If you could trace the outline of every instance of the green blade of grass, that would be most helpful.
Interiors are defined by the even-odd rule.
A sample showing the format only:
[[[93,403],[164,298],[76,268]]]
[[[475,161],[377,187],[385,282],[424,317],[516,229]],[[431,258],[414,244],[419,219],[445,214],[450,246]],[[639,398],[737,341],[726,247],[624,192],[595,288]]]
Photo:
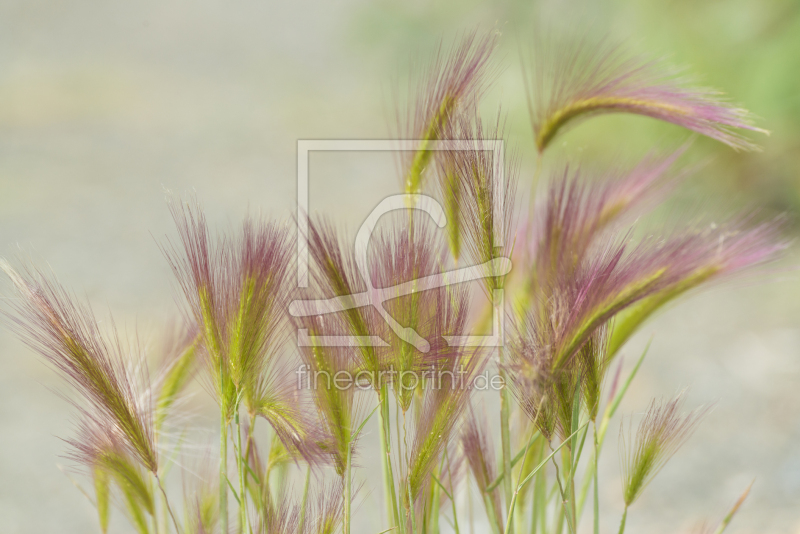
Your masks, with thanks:
[[[577,503],[578,520],[579,520],[588,494],[588,489],[597,468],[598,459],[609,423],[616,411],[643,362],[649,350],[653,338],[651,338],[623,385],[606,408],[597,433],[597,444],[589,470],[586,474]]]
[[[345,534],[350,534],[351,512],[351,481],[352,445],[357,439],[366,424],[374,414],[382,405],[378,404],[361,423],[355,433],[351,434],[347,446],[345,487],[344,516],[344,528]]]
[[[633,379],[636,375],[649,349],[652,342],[652,337],[648,342],[644,350],[638,360],[636,364],[623,385],[617,393],[612,401],[606,409],[601,424],[599,436],[599,443],[602,444],[607,428],[608,423],[615,413],[619,405],[626,393]]]
[[[446,488],[435,474],[431,474],[431,476],[436,483],[449,499],[453,499],[451,495]]]
[[[492,482],[486,489],[485,492],[490,492],[494,490],[502,481],[506,471],[502,471]],[[525,448],[522,448],[516,455],[512,460],[511,464],[513,468],[523,457],[524,455]],[[541,433],[538,431],[536,431],[531,439],[526,446],[531,445],[539,438],[541,437]]]
[[[751,489],[755,481],[750,483],[750,484],[736,502],[730,510],[714,533],[715,534],[722,534],[725,530],[737,512],[748,496]]]
[[[230,480],[226,477],[226,481],[229,488],[237,502],[239,504],[241,503],[240,499],[237,493]]]
[[[588,425],[589,421],[587,421],[580,426],[574,433],[567,438],[543,460],[518,484],[517,488],[512,497],[509,509],[506,528],[505,532],[509,532],[509,528],[511,523],[516,503],[516,498],[519,492],[536,474],[543,467],[552,459],[554,455],[576,435],[578,431],[582,429]]]

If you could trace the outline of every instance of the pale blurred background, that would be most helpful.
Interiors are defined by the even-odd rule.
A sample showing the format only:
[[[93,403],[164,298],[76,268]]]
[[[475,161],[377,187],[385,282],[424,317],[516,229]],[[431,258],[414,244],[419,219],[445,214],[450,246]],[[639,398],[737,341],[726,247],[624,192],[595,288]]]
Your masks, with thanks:
[[[290,217],[296,200],[296,140],[385,138],[392,109],[392,83],[401,80],[409,58],[431,51],[441,37],[450,42],[459,31],[477,27],[501,29],[505,71],[489,97],[509,114],[508,140],[523,152],[523,188],[530,181],[533,151],[519,68],[519,50],[527,47],[538,13],[530,2],[424,1],[151,1],[107,3],[88,0],[0,0],[0,256],[32,255],[37,263],[51,266],[64,284],[87,296],[100,313],[112,309],[117,322],[147,340],[177,312],[170,272],[156,244],[173,231],[164,198],[171,192],[198,196],[214,224],[233,225],[248,211]],[[800,532],[800,285],[791,255],[769,282],[733,283],[684,301],[649,324],[626,352],[628,365],[649,336],[655,334],[651,352],[622,409],[627,413],[642,411],[651,397],[691,386],[689,404],[718,402],[706,423],[629,513],[629,532],[687,532],[703,519],[716,523],[753,478],[755,489],[728,532]],[[723,211],[746,204],[795,216],[800,207],[800,4],[795,0],[590,0],[539,5],[552,23],[567,28],[590,22],[594,31],[629,40],[640,51],[668,57],[754,112],[771,136],[752,137],[765,148],[761,153],[738,154],[718,143],[698,139],[686,159],[710,162],[680,190],[678,207]],[[71,436],[70,407],[50,390],[60,387],[52,372],[5,330],[0,331],[0,533],[97,532],[93,508],[55,464],[69,466],[60,437]],[[390,158],[383,155],[312,154],[311,206],[355,229],[380,198],[395,191],[399,182]],[[658,142],[679,142],[687,137],[681,129],[642,118],[615,116],[595,119],[559,139],[558,155],[580,160],[636,159]],[[617,529],[621,503],[618,460],[611,442],[601,467],[603,531]],[[370,525],[381,496],[365,490],[357,520]],[[198,392],[195,425],[216,425],[206,397]],[[129,532],[116,512],[114,532]]]

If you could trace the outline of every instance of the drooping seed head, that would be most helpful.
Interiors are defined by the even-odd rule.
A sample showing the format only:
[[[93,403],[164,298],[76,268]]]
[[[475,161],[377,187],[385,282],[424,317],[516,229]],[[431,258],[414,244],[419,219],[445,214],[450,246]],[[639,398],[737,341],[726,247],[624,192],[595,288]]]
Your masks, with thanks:
[[[182,470],[183,499],[186,518],[184,527],[187,534],[211,534],[217,531],[219,520],[219,491],[218,482],[219,472],[213,459],[212,450],[207,448],[189,462],[189,466]]]
[[[344,513],[343,486],[336,481],[335,483],[321,485],[316,492],[315,498],[312,498],[307,516],[305,528],[303,529],[302,534],[333,534],[339,530]]]
[[[246,218],[238,235],[229,239],[230,254],[233,258],[233,269],[238,279],[238,291],[235,300],[239,305],[229,326],[231,378],[238,387],[244,391],[246,403],[251,404],[264,388],[260,378],[270,372],[270,368],[288,333],[288,318],[285,313],[293,286],[288,282],[294,246],[290,237],[288,226]]]
[[[346,467],[348,448],[353,446],[352,435],[356,427],[356,420],[360,406],[355,394],[356,385],[339,387],[339,378],[344,376],[349,377],[358,376],[352,349],[347,348],[327,347],[320,344],[300,347],[301,356],[305,366],[301,387],[310,390],[320,423],[328,437],[321,446],[322,451],[330,457],[337,473],[342,477]],[[309,321],[304,324],[311,336],[319,335],[319,330],[314,328],[313,322]]]
[[[202,343],[199,347],[206,369],[207,385],[221,405],[227,417],[232,418],[236,396],[236,388],[231,378],[227,324],[232,320],[237,285],[231,267],[232,259],[222,241],[211,234],[203,212],[198,202],[174,201],[169,207],[178,231],[178,244],[167,241],[162,249],[171,267],[178,285],[188,305],[191,320],[197,325],[200,332]]]
[[[674,251],[680,250],[682,243],[663,244],[646,240],[639,243],[629,243],[622,237],[612,235],[602,243],[595,244],[575,266],[546,271],[550,279],[538,284],[519,320],[514,325],[510,335],[507,367],[513,393],[522,407],[547,438],[557,431],[562,438],[570,433],[576,388],[582,390],[582,400],[592,414],[596,410],[600,385],[608,362],[604,329],[608,322],[618,313],[666,287],[685,272]]]
[[[266,420],[274,431],[274,435],[291,460],[301,459],[313,466],[325,463],[328,456],[326,449],[328,435],[317,420],[312,408],[313,404],[308,397],[308,392],[299,385],[296,373],[297,361],[291,360],[274,365],[262,378],[263,388],[255,399],[254,414]]]
[[[441,253],[444,244],[433,225],[427,219],[405,213],[389,221],[389,229],[382,228],[372,237],[372,253],[370,257],[371,283],[384,300],[381,305],[390,319],[405,328],[401,334],[413,331],[413,335],[403,336],[385,326],[378,332],[390,347],[378,349],[385,369],[391,371],[392,383],[399,405],[404,412],[410,408],[414,391],[422,387],[421,375],[436,366],[449,356],[446,337],[466,334],[467,297],[465,284],[452,283],[450,275],[444,268],[446,264]],[[417,336],[423,341],[419,345],[414,341]]]
[[[667,462],[692,434],[701,420],[709,412],[709,407],[700,407],[687,414],[681,413],[683,402],[682,393],[671,400],[653,400],[639,425],[636,436],[626,435],[623,426],[620,431],[620,452],[623,469],[623,488],[624,500],[627,506],[632,504]]]
[[[292,286],[288,281],[293,249],[288,226],[247,218],[238,232],[212,237],[200,207],[196,204],[172,203],[171,208],[179,233],[180,246],[167,245],[165,251],[187,301],[193,319],[198,326],[202,348],[200,354],[205,355],[211,385],[228,416],[232,417],[238,399],[242,398],[252,416],[280,395],[269,388],[277,385],[275,369],[288,332],[287,305],[292,293]]]
[[[466,420],[461,432],[461,439],[462,449],[468,465],[477,486],[482,493],[486,493],[489,485],[493,483],[498,474],[498,468],[496,464],[496,458],[490,433],[484,412],[478,413],[471,407],[466,416]],[[495,521],[499,524],[504,524],[500,492],[500,485],[488,493],[492,506],[492,511],[495,515]]]
[[[740,134],[741,129],[768,133],[754,126],[749,112],[735,107],[720,97],[718,92],[695,86],[663,62],[633,55],[625,47],[585,37],[577,37],[570,40],[546,39],[536,43],[528,76],[529,106],[539,152],[543,152],[559,132],[583,119],[602,113],[631,113],[651,117],[678,125],[724,143],[738,150],[752,150],[757,147]]]
[[[608,354],[611,359],[645,321],[666,304],[695,288],[737,276],[741,273],[769,263],[777,259],[787,247],[787,241],[781,237],[782,222],[778,220],[755,222],[753,216],[744,216],[723,223],[696,227],[677,232],[665,240],[664,249],[669,251],[669,261],[672,265],[670,274],[664,287],[622,312],[616,320],[609,339]]]
[[[316,298],[341,298],[348,308],[343,312],[345,323],[350,335],[360,338],[366,338],[374,334],[379,327],[375,319],[376,314],[367,307],[357,307],[353,296],[367,291],[367,287],[356,266],[354,248],[347,239],[337,233],[332,224],[324,220],[310,220],[308,240],[309,252],[314,261],[311,267],[311,274],[314,287],[310,296]],[[361,345],[358,351],[363,367],[373,377],[379,377],[383,366],[380,355],[373,346]],[[373,384],[378,390],[381,385]]]
[[[422,192],[426,169],[434,156],[430,148],[432,142],[445,138],[444,134],[461,107],[472,105],[477,101],[496,75],[491,63],[491,55],[497,44],[498,32],[484,33],[472,32],[463,36],[450,51],[444,51],[441,45],[431,61],[420,68],[422,73],[416,84],[410,85],[404,108],[397,106],[398,138],[419,141],[419,147],[415,150],[406,152],[403,157],[402,170],[406,194],[416,194]]]
[[[565,272],[572,273],[591,251],[592,246],[600,239],[607,237],[608,231],[618,229],[620,220],[634,209],[650,199],[654,203],[663,200],[663,193],[677,181],[676,176],[670,176],[667,171],[685,150],[685,146],[668,155],[650,154],[632,168],[616,165],[610,169],[595,176],[580,167],[565,166],[553,173],[553,179],[545,195],[541,206],[536,209],[523,236],[525,251],[529,259],[534,265],[530,277],[531,290],[547,291],[547,285]]]
[[[170,414],[171,410],[189,383],[194,377],[198,370],[198,345],[200,341],[200,334],[196,325],[184,326],[177,328],[168,328],[168,335],[158,351],[160,355],[160,368],[154,380],[154,386],[157,391],[155,425],[157,430],[161,428],[165,420]]]
[[[19,297],[12,302],[12,311],[5,314],[11,327],[27,345],[44,357],[53,367],[86,402],[87,406],[81,408],[97,426],[106,428],[114,435],[113,444],[124,456],[135,459],[142,466],[155,474],[158,466],[158,457],[155,440],[154,413],[147,370],[143,355],[134,346],[128,352],[114,330],[109,334],[102,333],[92,310],[43,273],[29,268],[20,273],[15,270],[3,259],[0,266],[13,281]]]
[[[470,260],[476,263],[484,264],[504,255],[510,255],[515,221],[515,196],[518,179],[518,159],[513,153],[509,154],[504,144],[504,121],[500,113],[494,121],[487,124],[481,119],[476,106],[469,106],[456,116],[451,129],[454,149],[442,153],[439,166],[440,183],[439,188],[447,209],[448,225],[453,225],[449,239],[454,257],[457,261],[462,250],[468,253]],[[495,263],[490,263],[486,273],[486,286],[489,293],[504,286],[505,275],[494,271]]]
[[[434,374],[434,378],[427,383],[423,395],[418,419],[414,428],[414,436],[406,480],[405,493],[410,492],[410,496],[403,497],[407,512],[410,508],[409,498],[413,499],[414,504],[430,482],[430,473],[439,462],[453,435],[461,416],[467,408],[476,376],[484,369],[487,363],[487,353],[482,350],[468,350],[462,347],[451,347],[449,357],[441,361]]]
[[[88,412],[84,412],[78,425],[78,436],[66,441],[71,447],[68,458],[90,469],[93,474],[99,503],[111,493],[111,483],[118,487],[124,499],[126,510],[132,521],[140,530],[147,524],[146,514],[152,516],[155,510],[155,503],[152,485],[138,458],[130,454],[125,437],[114,426],[107,426],[105,421],[96,418]],[[101,516],[101,523],[108,520],[108,516]],[[99,485],[104,481],[105,487]]]

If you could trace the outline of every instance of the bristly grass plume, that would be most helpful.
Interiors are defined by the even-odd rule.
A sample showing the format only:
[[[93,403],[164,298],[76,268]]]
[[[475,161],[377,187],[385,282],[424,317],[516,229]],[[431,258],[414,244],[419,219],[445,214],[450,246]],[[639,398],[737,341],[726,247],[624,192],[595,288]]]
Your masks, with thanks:
[[[631,113],[650,117],[681,126],[724,143],[737,150],[754,150],[757,146],[743,136],[740,130],[768,133],[762,129],[754,126],[749,112],[733,106],[721,98],[718,92],[695,86],[662,61],[639,56],[621,45],[584,36],[565,41],[560,39],[538,40],[535,45],[528,77],[529,103],[537,147],[540,153],[545,150],[560,131],[582,119],[604,113]]]
[[[527,81],[537,168],[531,172],[508,141],[503,113],[482,117],[481,98],[497,79],[499,33],[474,31],[424,63],[397,115],[396,136],[416,143],[404,156],[399,175],[406,204],[381,218],[364,247],[330,219],[313,213],[303,239],[308,246],[310,286],[295,289],[297,232],[284,222],[251,216],[228,231],[212,230],[198,201],[169,200],[177,232],[161,246],[175,277],[183,317],[162,330],[157,351],[117,333],[113,321],[100,322],[90,307],[39,270],[0,263],[16,289],[4,312],[7,325],[67,380],[79,417],[67,457],[80,466],[92,484],[99,531],[109,532],[112,507],[120,507],[138,534],[350,534],[370,519],[372,533],[433,534],[474,531],[484,524],[495,534],[583,532],[580,522],[592,488],[593,534],[601,531],[599,460],[609,426],[644,359],[646,350],[626,378],[613,360],[642,325],[666,305],[692,291],[776,260],[784,248],[780,220],[764,220],[755,210],[718,221],[647,222],[650,210],[666,201],[690,171],[678,164],[690,142],[673,151],[656,147],[637,164],[598,171],[585,164],[555,164],[535,187],[546,150],[563,130],[597,113],[628,112],[674,123],[739,149],[753,149],[740,130],[758,131],[747,113],[677,78],[659,62],[643,60],[619,47],[582,38],[569,41],[538,39]],[[619,532],[624,533],[628,510],[708,412],[704,407],[681,416],[682,398],[651,404],[634,437],[622,432],[622,519]],[[208,450],[187,427],[188,391],[199,380],[218,407],[219,449]],[[417,202],[424,193],[437,202],[448,223],[434,223]],[[471,407],[488,406],[499,390],[499,411],[488,416]],[[715,531],[721,533],[742,504],[746,491]],[[376,492],[369,473],[380,464],[383,486]],[[521,187],[544,194],[528,203],[517,195]],[[171,488],[174,477],[184,479],[182,502]],[[199,452],[204,461],[195,469],[183,458]],[[448,150],[431,150],[436,141],[448,141]]]
[[[445,135],[460,110],[474,105],[496,76],[496,64],[490,60],[497,45],[499,36],[496,32],[484,33],[475,31],[465,34],[448,52],[441,43],[433,59],[421,67],[422,73],[415,86],[409,88],[404,108],[397,107],[398,136],[402,139],[419,140],[421,144],[404,159],[403,171],[406,193],[418,193],[422,191],[426,170],[433,154],[429,149],[432,142],[449,137]]]
[[[653,400],[640,423],[635,437],[626,435],[623,428],[620,433],[621,451],[621,459],[623,467],[623,491],[625,506],[629,506],[634,502],[657,473],[689,437],[701,420],[708,412],[708,408],[699,408],[687,414],[681,414],[682,396],[678,396],[668,401]]]

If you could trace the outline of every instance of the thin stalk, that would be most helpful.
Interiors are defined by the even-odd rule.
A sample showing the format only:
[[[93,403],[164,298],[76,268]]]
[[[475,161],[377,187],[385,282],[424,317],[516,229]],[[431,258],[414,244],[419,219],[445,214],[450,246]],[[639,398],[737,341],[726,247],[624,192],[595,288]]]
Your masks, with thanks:
[[[596,464],[593,470],[593,490],[594,495],[593,504],[593,534],[599,534],[599,491],[598,470]],[[597,429],[596,424],[593,425],[594,431],[594,454],[595,462],[597,461],[599,448],[598,447],[598,442]]]
[[[219,487],[220,513],[220,524],[222,533],[228,532],[228,519],[227,494],[228,490],[227,486],[228,482],[227,475],[227,433],[226,416],[224,406],[224,400],[221,399],[221,417],[220,430],[221,434],[220,439],[220,464]]]
[[[565,478],[564,482],[565,500],[565,508],[568,514],[568,520],[570,525],[575,525],[575,516],[574,489],[573,466],[571,461],[572,459],[572,455],[569,446],[561,450],[562,460],[562,465],[564,469],[564,474]]]
[[[300,513],[298,532],[303,532],[305,522],[306,514],[307,502],[310,482],[311,468],[310,464],[307,468],[304,486],[301,506]]]
[[[568,467],[566,484],[568,492],[567,497],[570,516],[570,520],[573,530],[577,529],[577,512],[575,500],[576,496],[574,478],[575,471],[580,455],[582,451],[585,437],[585,432],[578,448],[577,435],[577,429],[579,420],[580,412],[581,375],[579,374],[573,402],[573,407],[571,419],[572,425],[571,429],[572,435],[568,447],[562,450],[562,462]]]
[[[503,367],[504,361],[504,350],[503,352],[502,342],[498,348],[498,360],[500,364],[500,376],[504,387],[500,390],[501,403],[500,414],[503,469],[506,475],[503,479],[503,486],[506,503],[510,503],[513,497],[513,490],[511,476],[512,471],[511,458],[510,431],[510,414],[509,399],[506,375]],[[501,313],[495,313],[497,324],[495,324],[495,332],[498,332],[502,337],[502,326],[500,322]],[[508,531],[507,529],[508,534],[514,534],[513,523]]]
[[[159,528],[161,529],[162,525],[164,531],[167,531],[170,519],[168,519],[169,513],[165,502],[165,505],[161,507],[161,513],[159,519]],[[161,500],[165,501],[163,494],[162,493]]]
[[[511,463],[512,469],[523,458],[523,454],[529,445],[531,445],[537,440],[541,437],[541,432],[536,431],[532,437],[526,445],[526,448],[520,449],[516,456],[512,459]],[[502,471],[487,487],[484,491],[491,491],[495,489],[502,481],[505,475],[505,471]]]
[[[537,515],[538,515],[541,533],[545,534],[547,530],[547,506],[548,502],[547,489],[547,473],[543,468],[537,476],[537,481],[539,494],[537,497]],[[543,442],[542,447],[542,456],[545,450],[544,448],[545,444]]]
[[[401,410],[398,403],[395,400],[395,434],[396,438],[395,449],[399,472],[407,472],[407,466],[404,465],[405,457],[402,441],[402,434],[400,422],[400,416]],[[396,500],[398,512],[399,524],[399,530],[407,533],[408,529],[407,521],[408,515],[402,507],[402,494],[403,490],[401,487],[402,481],[397,484],[398,498],[400,499]]]
[[[588,494],[589,485],[593,479],[597,469],[599,456],[610,421],[614,415],[620,403],[637,373],[649,349],[650,343],[649,341],[643,352],[623,385],[608,405],[605,410],[598,429],[596,431],[597,436],[596,440],[597,442],[593,456],[593,459],[585,476],[578,501],[578,518],[579,520]]]
[[[375,412],[381,408],[380,403],[362,422],[354,434],[349,428],[348,431],[347,450],[345,479],[344,498],[344,534],[350,534],[351,520],[351,478],[352,456],[352,447],[366,424]]]
[[[567,507],[565,492],[560,477],[558,465],[555,459],[553,459],[553,464],[555,467],[555,476],[557,485],[559,490],[559,494],[561,498],[563,511],[557,512],[558,521],[557,524],[556,533],[559,534],[563,531],[564,519],[567,523],[572,533],[572,529],[569,520],[569,514]]]
[[[380,435],[380,442],[382,454],[382,464],[386,503],[387,507],[387,520],[393,528],[399,526],[399,518],[398,513],[394,479],[391,462],[391,434],[388,395],[388,391],[386,385],[381,385],[379,392],[381,430]]]
[[[569,501],[571,516],[571,521],[573,526],[573,530],[577,531],[577,520],[576,497],[575,480],[574,478],[577,467],[577,462],[575,462],[570,466],[568,487],[569,495]]]
[[[577,453],[574,458],[573,465],[576,466],[580,464],[580,461],[584,447],[586,438],[588,434],[588,427],[583,430],[581,434],[581,438],[578,449]]]
[[[245,463],[249,462],[249,458],[252,447],[253,441],[254,429],[256,422],[256,416],[252,413],[249,417],[249,430],[248,435],[245,446],[244,459]]]
[[[535,534],[541,520],[541,517],[545,515],[545,507],[541,504],[546,492],[546,482],[542,483],[546,472],[542,471],[536,475],[532,494],[530,527],[530,533]],[[543,441],[537,445],[537,449],[535,453],[535,457],[538,462],[544,455],[545,440],[541,440]],[[544,534],[544,529],[541,530]]]
[[[725,530],[731,521],[738,510],[746,499],[751,489],[754,482],[754,480],[743,493],[736,502],[730,510],[714,533],[715,534],[722,534]]]
[[[618,534],[624,534],[626,523],[627,513],[628,509],[627,504],[622,515],[622,516]]]
[[[510,505],[510,509],[512,513],[510,513],[507,519],[505,528],[504,532],[507,534],[511,530],[513,523],[513,511],[515,507],[518,494],[518,491],[515,491],[512,497]]]
[[[470,534],[475,534],[474,523],[474,518],[473,495],[471,489],[468,484],[467,488],[468,508],[468,516],[469,530]],[[453,507],[455,511],[455,503]]]
[[[152,521],[154,534],[159,534],[161,530],[158,518],[158,511],[157,500],[153,498],[153,510],[151,514],[150,514]],[[157,476],[154,472],[154,476],[157,481]],[[148,479],[148,486],[150,481]],[[162,498],[163,500],[163,493]]]
[[[554,534],[562,534],[564,526],[565,513],[562,512],[562,508],[557,505],[554,511],[555,515],[555,521]],[[548,495],[548,504],[551,499],[558,499],[561,495],[560,490],[560,483],[558,480],[558,472],[556,468],[556,481],[553,482],[551,491]]]
[[[160,532],[158,517],[157,511],[154,510],[154,512],[151,516],[153,526],[153,530],[154,534],[159,534]]]
[[[448,496],[451,502],[452,508],[455,534],[460,534],[459,526],[458,525],[457,512],[455,500],[455,495],[453,494]],[[453,483],[449,457],[447,454],[447,450],[446,447],[444,453],[446,461],[448,473],[448,477],[450,485],[451,491],[453,491],[454,487]],[[471,504],[471,498],[470,501]]]
[[[174,526],[176,530],[176,534],[180,534],[181,530],[178,523],[176,518],[169,503],[167,495],[165,491],[161,482],[160,478],[156,475],[155,477],[159,488],[163,496],[165,505],[167,509],[172,520]]]
[[[417,534],[416,516],[414,512],[413,497],[412,498],[411,484],[407,484],[407,490],[409,502],[409,511],[411,523],[412,531],[413,534]]]
[[[551,454],[537,465],[517,486],[517,488],[512,498],[508,513],[508,523],[506,527],[506,533],[512,524],[510,520],[513,515],[516,501],[516,496],[519,492],[550,460],[554,458],[555,454],[565,446],[570,440],[573,437],[589,423],[587,422],[582,425],[570,436],[561,443],[556,449],[552,450]],[[553,461],[558,473],[558,467],[554,459]],[[559,481],[559,488],[560,486],[560,479]],[[563,494],[563,487],[562,489],[562,496]]]
[[[589,487],[594,478],[594,475],[597,469],[597,464],[599,452],[602,445],[602,438],[599,438],[597,444],[594,448],[591,461],[584,478],[577,503],[578,517],[579,521],[581,519],[583,510],[588,493]]]
[[[348,448],[346,460],[344,499],[344,522],[345,530],[344,534],[350,534],[351,524],[351,444],[348,440]]]
[[[520,508],[519,512],[515,514],[514,518],[515,524],[515,531],[520,533],[525,531],[525,525],[524,521],[525,519],[525,515],[524,502],[520,500]]]
[[[514,493],[512,499],[509,509],[505,531],[507,533],[511,527],[514,515],[515,506],[516,502],[521,486],[518,484],[517,488]],[[528,440],[523,455],[524,460],[523,461],[520,472],[520,478],[519,483],[521,481],[521,477],[525,475],[525,466],[527,458],[527,454],[532,440]]]
[[[269,455],[268,454],[263,481],[262,479],[263,497],[264,501],[266,502],[268,506],[272,506],[271,487],[270,478],[271,480],[272,463],[269,459]]]
[[[249,533],[249,523],[247,515],[245,484],[246,473],[244,461],[246,461],[242,456],[241,431],[238,406],[235,413],[235,424],[237,436],[236,448],[238,473],[239,477],[240,511],[240,524],[242,532]]]
[[[400,469],[405,469],[405,473],[409,473],[409,463],[410,465],[407,439],[406,412],[402,411],[403,420],[402,431],[403,439],[402,454],[405,466]],[[408,487],[407,490],[409,501],[408,500],[409,505],[408,512],[411,516],[412,528],[412,532],[416,533],[415,517],[414,508],[414,503],[412,499],[411,487],[409,475],[406,478]]]
[[[559,507],[556,511],[557,518],[555,532],[557,534],[562,534],[564,525],[564,521],[566,516],[566,513],[562,511]],[[558,489],[560,489],[560,480],[558,486],[554,486]],[[555,475],[558,481],[558,473]]]
[[[439,534],[439,520],[440,498],[441,487],[438,484],[433,486],[432,492],[431,515],[431,521],[430,530],[431,534]],[[441,475],[442,467],[444,460],[444,456],[442,457],[442,463],[435,475]]]
[[[489,522],[491,527],[494,534],[502,534],[501,518],[497,517],[493,503],[490,494],[484,492],[483,496],[484,504]]]

